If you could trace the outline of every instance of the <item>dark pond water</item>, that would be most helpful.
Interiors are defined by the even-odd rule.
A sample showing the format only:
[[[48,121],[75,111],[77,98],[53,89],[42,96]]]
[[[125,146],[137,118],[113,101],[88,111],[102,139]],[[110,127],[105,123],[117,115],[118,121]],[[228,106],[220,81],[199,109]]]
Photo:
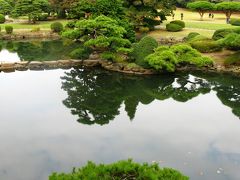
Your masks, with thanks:
[[[72,168],[84,165],[89,159],[98,163],[108,163],[123,159],[131,158],[139,162],[157,162],[163,167],[170,167],[178,169],[195,180],[201,179],[236,180],[240,177],[240,89],[239,78],[227,75],[201,74],[180,74],[172,76],[131,76],[94,69],[90,70],[72,70],[31,71],[10,73],[11,74],[0,73],[0,108],[0,140],[1,144],[0,153],[0,179],[7,180],[36,180],[47,179],[48,175],[55,171],[60,172],[70,172]]]
[[[7,62],[28,61],[34,61],[32,60],[39,61],[57,60],[64,59],[69,59],[69,55],[72,51],[78,47],[80,45],[71,41],[64,40],[66,41],[59,40],[45,41],[41,41],[38,40],[34,41],[0,41],[0,62]]]

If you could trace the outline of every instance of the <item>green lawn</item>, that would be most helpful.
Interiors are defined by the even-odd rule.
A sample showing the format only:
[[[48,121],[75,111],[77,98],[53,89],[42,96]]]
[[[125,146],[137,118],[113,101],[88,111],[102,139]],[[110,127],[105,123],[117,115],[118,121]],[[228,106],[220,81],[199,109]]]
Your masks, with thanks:
[[[198,13],[190,11],[190,10],[178,8],[175,12],[174,10],[175,15],[174,20],[180,20],[181,18],[181,13],[183,13],[184,17],[183,21],[185,22],[186,26],[183,31],[177,32],[169,32],[165,30],[165,28],[166,24],[173,20],[171,16],[167,16],[167,21],[165,21],[159,26],[157,30],[154,31],[149,33],[149,35],[157,39],[159,39],[163,37],[169,37],[182,38],[186,36],[191,32],[197,32],[201,34],[210,38],[213,34],[215,30],[225,28],[231,28],[236,27],[229,24],[226,24],[226,18],[224,14],[219,13],[217,14],[215,13],[213,19],[208,17],[208,13],[205,14],[203,21],[200,20],[200,17]],[[232,18],[239,18],[240,20],[240,14],[234,14],[233,13]]]
[[[4,30],[4,28],[6,25],[10,25],[13,26],[14,30],[32,30],[34,28],[40,27],[40,29],[48,30],[50,29],[50,25],[54,22],[60,22],[64,25],[70,20],[55,20],[53,21],[45,21],[37,22],[36,24],[20,23],[10,23],[2,24],[0,25],[2,30]]]

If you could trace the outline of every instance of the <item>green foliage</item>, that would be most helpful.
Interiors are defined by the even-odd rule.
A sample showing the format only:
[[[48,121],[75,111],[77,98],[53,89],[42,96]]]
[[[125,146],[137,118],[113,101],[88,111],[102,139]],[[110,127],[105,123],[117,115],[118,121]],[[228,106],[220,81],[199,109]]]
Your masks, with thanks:
[[[60,22],[55,22],[53,23],[52,23],[50,27],[53,32],[60,33],[62,30],[63,32],[63,24]]]
[[[240,64],[240,52],[237,52],[229,56],[225,59],[224,64],[226,66],[232,65],[236,65],[239,66]]]
[[[215,6],[214,3],[213,3],[206,1],[194,1],[196,2],[191,2],[187,4],[187,8],[192,9],[190,10],[197,11],[200,15],[202,21],[203,16],[206,12],[214,10]]]
[[[85,47],[88,47],[94,50],[98,50],[98,51],[102,52],[106,51],[119,54],[123,53],[124,54],[130,52],[131,44],[131,43],[128,39],[124,38],[124,34],[126,34],[126,30],[121,26],[119,25],[118,21],[115,20],[111,18],[104,16],[98,16],[97,18],[91,19],[85,20],[87,19],[77,21],[76,24],[76,28],[72,30],[66,30],[63,34],[63,36],[71,39],[75,39],[83,42]]]
[[[6,15],[11,13],[9,12],[11,12],[13,8],[9,3],[10,2],[8,2],[4,0],[0,0],[0,8],[1,6],[0,10],[0,14]]]
[[[183,27],[177,24],[171,23],[167,24],[166,25],[166,30],[172,32],[177,32],[182,30],[183,28]]]
[[[183,28],[185,28],[185,22],[180,20],[176,20],[174,21],[169,22],[175,24],[176,24],[182,27]]]
[[[189,43],[193,42],[198,41],[211,40],[205,36],[201,35],[195,35],[197,36],[193,35],[193,37],[188,40]]]
[[[134,59],[136,64],[137,64],[143,67],[147,68],[148,66],[148,65],[144,60],[145,57],[154,52],[154,47],[155,49],[158,45],[157,41],[152,37],[148,36],[144,36],[139,42],[134,44],[133,47],[133,53],[132,51],[131,55]]]
[[[233,50],[240,50],[240,34],[232,33],[231,33],[227,35],[221,42],[225,48]]]
[[[2,14],[0,14],[0,24],[4,23],[5,21],[5,16]]]
[[[65,26],[65,28],[70,29],[74,29],[76,24],[76,22],[75,21],[72,21],[68,22]]]
[[[31,22],[35,23],[35,20],[36,22],[38,16],[45,12],[49,9],[49,4],[48,0],[18,0],[16,3],[16,4],[12,13],[14,17],[24,16],[28,16],[29,22],[29,23]]]
[[[75,49],[70,53],[70,57],[74,59],[83,59],[81,60],[86,59],[89,57],[90,51],[88,48],[80,47],[76,49]]]
[[[192,32],[190,33],[189,33],[187,37],[183,38],[187,41],[190,41],[191,40],[197,36],[201,34],[197,33],[198,32]]]
[[[12,34],[13,32],[13,27],[9,25],[6,25],[5,28],[6,33],[8,34]]]
[[[139,32],[144,34],[145,33],[149,32],[151,30],[147,27],[140,27],[139,30]]]
[[[146,0],[138,1],[140,0],[124,0],[124,6],[126,9],[126,15],[129,20],[134,24],[135,28],[138,29],[141,27],[147,27],[151,30],[154,29],[154,26],[158,25],[164,20],[166,20],[166,15],[170,15],[175,8],[175,2],[171,0],[152,1]]]
[[[96,165],[96,164],[92,162],[88,162],[88,164],[82,168],[76,169],[71,173],[67,174],[61,173],[60,174],[54,173],[49,177],[49,180],[56,180],[63,179],[67,180],[76,179],[84,179],[99,180],[97,179],[105,180],[109,180],[114,179],[118,180],[125,179],[137,179],[142,180],[146,179],[150,180],[163,179],[168,180],[166,179],[186,180],[190,179],[179,172],[173,169],[169,168],[162,168],[164,169],[159,168],[158,164],[148,164],[146,163],[142,164],[136,163],[131,160],[122,160],[124,161],[119,161],[115,163],[104,165],[106,164],[102,164]]]
[[[220,42],[212,40],[204,40],[200,41],[195,41],[191,43],[190,43],[193,48],[198,50],[199,51],[203,53],[207,53],[220,51],[222,50],[222,46]]]
[[[155,52],[146,57],[145,60],[151,67],[157,70],[161,70],[170,72],[174,72],[176,68],[176,66],[189,65],[193,65],[199,67],[210,66],[214,63],[213,62],[210,58],[204,57],[198,51],[194,49],[190,46],[185,44],[179,44],[169,47],[165,46],[161,46],[155,49]]]
[[[48,14],[40,14],[37,16],[37,20],[40,21],[47,21],[48,19]]]
[[[240,19],[231,19],[230,22],[231,25],[236,26],[240,26]]]
[[[215,10],[223,12],[226,16],[226,20],[228,24],[229,23],[231,15],[235,12],[239,12],[240,10],[240,2],[222,2],[215,5]]]
[[[224,38],[229,34],[231,33],[235,33],[240,34],[240,28],[231,28],[227,29],[220,29],[215,31],[212,37],[212,39],[217,40]]]

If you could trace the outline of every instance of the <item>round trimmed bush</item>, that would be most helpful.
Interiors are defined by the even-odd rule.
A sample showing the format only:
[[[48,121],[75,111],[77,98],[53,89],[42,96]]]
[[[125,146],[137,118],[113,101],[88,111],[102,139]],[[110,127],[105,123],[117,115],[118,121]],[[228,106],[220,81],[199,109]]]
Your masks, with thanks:
[[[219,42],[211,40],[205,40],[201,41],[195,41],[191,43],[191,46],[199,51],[203,53],[207,53],[220,51],[222,50],[222,46]]]
[[[13,27],[9,25],[6,25],[5,28],[6,33],[8,34],[12,34],[13,32]]]
[[[231,19],[230,22],[231,25],[236,26],[240,26],[240,19]]]
[[[222,40],[222,42],[223,46],[228,49],[233,50],[240,50],[240,34],[232,33],[228,35]]]
[[[200,34],[196,32],[193,32],[189,33],[187,37],[183,38],[187,41],[189,41],[199,35],[200,35]]]
[[[62,31],[63,29],[63,24],[59,22],[55,22],[51,24],[51,30],[54,32],[58,33]]]
[[[149,67],[147,63],[144,60],[145,57],[154,52],[154,48],[158,47],[158,43],[154,38],[149,36],[145,36],[137,43],[133,44],[133,52],[131,54],[133,57],[135,61],[135,63],[143,67],[147,68]]]
[[[0,14],[0,24],[6,23],[5,22],[5,16],[2,14]]]
[[[130,160],[126,160],[124,161],[119,161],[115,163],[104,165],[106,164],[102,164],[96,165],[96,164],[92,162],[87,162],[89,163],[85,166],[81,168],[76,169],[74,168],[72,172],[68,174],[62,173],[56,174],[58,173],[52,173],[54,174],[50,175],[49,180],[61,180],[59,179],[66,180],[75,180],[79,179],[84,180],[109,180],[114,179],[118,180],[123,179],[139,179],[154,180],[160,179],[171,180],[186,180],[190,179],[186,176],[185,176],[176,170],[169,168],[160,168],[157,163],[150,165],[146,163],[140,164],[141,163],[136,163]]]
[[[48,14],[40,14],[39,16],[38,14],[37,20],[40,21],[47,21],[48,19]]]
[[[213,40],[218,40],[224,38],[229,34],[231,33],[235,33],[240,34],[240,28],[231,28],[227,29],[219,29],[215,31],[212,37]]]
[[[175,24],[176,24],[182,27],[183,28],[185,28],[185,22],[180,20],[176,20],[174,21],[169,22]]]
[[[197,41],[209,40],[210,39],[205,36],[201,35],[196,35],[196,36],[191,38],[188,42],[191,43]]]
[[[170,23],[166,25],[166,30],[172,32],[177,32],[182,30],[183,28],[183,27],[177,24],[171,23]]]

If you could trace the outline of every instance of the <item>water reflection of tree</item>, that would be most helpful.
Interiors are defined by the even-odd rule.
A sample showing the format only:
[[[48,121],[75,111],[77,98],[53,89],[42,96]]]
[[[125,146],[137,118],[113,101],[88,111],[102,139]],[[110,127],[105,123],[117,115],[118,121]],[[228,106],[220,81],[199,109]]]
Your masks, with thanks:
[[[177,101],[185,102],[197,96],[201,93],[208,93],[211,89],[210,83],[202,79],[187,75],[181,75],[176,78],[173,76],[150,76],[146,77],[138,76],[129,76],[117,73],[108,72],[100,70],[90,70],[86,69],[82,70],[73,69],[62,78],[62,88],[68,93],[68,97],[63,102],[67,107],[71,109],[72,114],[79,116],[78,122],[85,124],[99,124],[101,125],[109,123],[109,121],[114,119],[118,115],[121,104],[125,104],[125,109],[130,119],[134,118],[137,107],[139,103],[148,104],[156,99],[161,100],[172,98]]]
[[[197,76],[200,76],[206,79],[212,84],[214,92],[215,90],[217,94],[217,96],[225,106],[227,106],[231,108],[233,113],[234,114],[240,118],[240,82],[239,84],[240,79],[239,77],[235,77],[231,75],[221,74],[197,74]]]
[[[2,42],[0,45],[4,48],[11,52],[17,52],[21,60],[30,61],[34,60],[36,61],[40,61],[57,60],[62,59],[69,58],[68,56],[71,51],[79,46],[77,43],[73,43],[69,41],[54,40],[52,41],[18,41],[13,42],[15,41]]]

